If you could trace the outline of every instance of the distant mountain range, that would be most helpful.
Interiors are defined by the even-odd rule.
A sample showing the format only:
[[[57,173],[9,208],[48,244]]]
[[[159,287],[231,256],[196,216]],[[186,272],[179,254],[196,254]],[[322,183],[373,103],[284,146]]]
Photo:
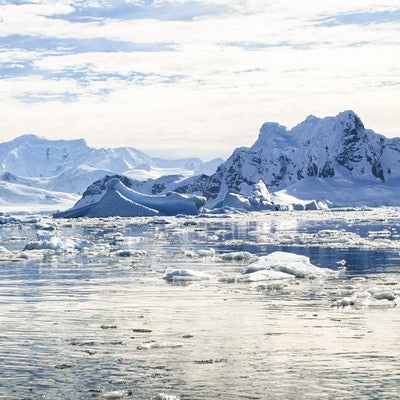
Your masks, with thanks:
[[[248,210],[256,210],[291,207],[299,208],[333,206],[367,206],[400,205],[400,138],[389,139],[365,128],[359,117],[352,111],[345,111],[334,117],[320,118],[312,116],[290,130],[276,123],[266,123],[262,125],[258,138],[252,146],[237,148],[227,160],[219,165],[215,173],[209,175],[203,174],[182,180],[176,180],[164,177],[143,182],[126,179],[124,184],[138,191],[153,194],[163,194],[172,190],[177,192],[205,196],[208,208],[228,206]],[[90,197],[95,191],[100,197],[108,178],[99,181],[89,187],[85,194]]]
[[[11,141],[0,144],[0,181],[24,185],[49,191],[53,191],[80,194],[94,181],[110,174],[120,174],[137,179],[156,178],[163,175],[181,175],[181,178],[204,173],[209,174],[214,172],[223,159],[215,159],[208,162],[204,162],[198,158],[189,158],[170,160],[150,157],[137,149],[125,147],[106,149],[99,149],[88,146],[84,140],[49,140],[33,135],[23,135]]]
[[[319,118],[312,116],[290,130],[276,123],[266,123],[262,125],[258,138],[252,146],[237,148],[225,162],[220,159],[204,162],[196,158],[176,160],[164,160],[152,158],[133,148],[95,149],[88,146],[84,140],[64,141],[51,141],[32,135],[22,136],[10,142],[0,144],[0,167],[1,177],[9,192],[11,183],[18,184],[19,192],[24,185],[50,191],[49,198],[56,198],[53,192],[84,193],[79,205],[88,205],[99,201],[106,191],[108,180],[118,177],[125,187],[140,193],[155,195],[165,195],[172,190],[184,194],[203,196],[207,199],[207,208],[229,207],[252,210],[292,208],[299,209],[332,206],[367,206],[400,205],[400,138],[387,138],[365,128],[359,117],[352,111],[345,111],[334,117]],[[0,197],[0,204],[5,201]]]

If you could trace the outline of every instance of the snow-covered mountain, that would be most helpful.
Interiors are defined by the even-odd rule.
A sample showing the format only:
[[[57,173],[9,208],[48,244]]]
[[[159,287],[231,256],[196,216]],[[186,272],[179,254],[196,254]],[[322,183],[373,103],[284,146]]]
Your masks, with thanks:
[[[0,143],[0,180],[44,189],[52,191],[60,191],[70,193],[82,193],[90,183],[103,177],[107,174],[123,174],[138,179],[156,178],[163,175],[174,174],[179,174],[186,177],[196,174],[207,173],[213,173],[222,160],[218,159],[205,162],[197,158],[190,158],[174,160],[167,160],[149,157],[144,153],[133,148],[124,147],[109,149],[98,149],[88,146],[84,140],[47,140],[34,135],[23,135],[9,142]]]
[[[209,176],[205,175],[189,178],[173,188],[179,192],[200,194],[208,198],[208,206],[223,205],[228,194],[237,194],[252,198],[251,194],[261,181],[271,191],[298,197],[302,199],[311,199],[327,201],[337,205],[369,205],[400,204],[400,138],[389,139],[365,128],[359,117],[352,111],[345,111],[334,117],[320,118],[311,115],[304,121],[290,130],[276,123],[266,123],[262,125],[258,139],[250,148],[243,147],[235,150],[228,160],[220,165],[215,173]]]
[[[141,181],[120,177],[126,186],[140,192],[150,194],[164,194],[171,190],[176,192],[204,196],[207,200],[207,208],[224,207],[239,208],[247,210],[263,210],[291,208],[298,209],[309,209],[322,208],[327,205],[336,206],[365,206],[400,205],[400,138],[389,139],[365,128],[358,116],[353,111],[345,111],[335,117],[319,118],[312,116],[290,130],[276,123],[266,123],[262,125],[258,139],[250,148],[243,147],[235,150],[228,160],[221,164],[214,174],[194,176],[183,180],[176,176],[163,177]],[[107,182],[112,176],[97,181],[85,191],[84,198],[88,201],[104,195]]]

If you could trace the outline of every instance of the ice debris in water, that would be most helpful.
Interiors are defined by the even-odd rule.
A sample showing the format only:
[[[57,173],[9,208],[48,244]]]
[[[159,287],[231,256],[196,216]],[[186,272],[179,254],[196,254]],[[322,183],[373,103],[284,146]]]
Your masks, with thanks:
[[[257,260],[257,256],[249,252],[243,251],[236,251],[238,252],[233,252],[221,254],[220,257],[222,261],[229,262],[235,261],[238,262],[249,262]]]
[[[273,281],[292,280],[296,278],[294,276],[283,272],[267,269],[263,269],[248,273],[244,273],[236,278],[237,281],[247,282],[268,281]]]
[[[57,236],[53,232],[43,231],[37,231],[37,240],[34,240],[27,243],[24,248],[24,251],[31,250],[52,250],[58,252],[72,250],[75,248],[75,243],[70,239],[63,239]]]
[[[256,261],[248,266],[241,274],[253,274],[258,273],[257,278],[261,277],[265,274],[265,280],[272,279],[280,279],[278,276],[265,271],[273,271],[284,273],[282,277],[284,280],[289,277],[284,275],[293,276],[297,278],[315,278],[338,277],[339,273],[338,271],[334,271],[326,268],[321,268],[311,264],[309,257],[298,255],[293,253],[277,251],[261,257]],[[259,271],[264,271],[263,274]]]
[[[4,253],[9,254],[11,253],[8,249],[3,246],[0,246],[0,253]]]
[[[12,224],[13,223],[17,222],[17,221],[14,217],[2,215],[0,215],[0,225]]]
[[[156,396],[152,397],[152,400],[179,400],[181,399],[180,395],[171,395],[164,393],[158,393]]]
[[[151,349],[170,348],[178,348],[183,346],[183,344],[178,342],[161,342],[149,341],[141,344],[137,346],[137,350],[147,350]]]
[[[205,258],[209,257],[211,258],[215,257],[215,250],[211,248],[209,249],[190,250],[184,251],[184,255],[187,257],[196,258]]]
[[[192,281],[207,280],[210,278],[207,274],[197,271],[186,269],[172,269],[168,268],[165,273],[163,277],[163,279],[164,279],[170,282],[179,282]]]
[[[354,293],[350,296],[345,297],[338,299],[334,302],[333,306],[339,307],[344,307],[353,306],[356,308],[366,308],[364,307],[379,308],[393,307],[397,306],[399,298],[395,292],[386,290],[379,288],[369,288],[365,290],[360,290]]]
[[[115,390],[113,391],[108,391],[103,393],[102,396],[103,398],[108,399],[119,399],[128,396],[132,396],[132,391],[128,390]]]
[[[136,257],[145,256],[147,255],[147,251],[145,250],[118,250],[112,253],[112,254],[118,257]]]

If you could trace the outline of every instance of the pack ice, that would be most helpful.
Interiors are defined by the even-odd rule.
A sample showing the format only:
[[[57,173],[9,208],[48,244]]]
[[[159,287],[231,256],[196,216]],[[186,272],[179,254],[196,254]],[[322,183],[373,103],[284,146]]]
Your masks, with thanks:
[[[124,185],[118,178],[112,178],[106,183],[104,193],[97,194],[93,199],[84,198],[84,202],[80,200],[75,206],[68,210],[54,214],[55,218],[97,217],[105,217],[116,216],[125,217],[148,216],[171,216],[180,214],[191,215],[198,215],[207,201],[202,197],[171,192],[160,196],[147,195],[133,190]]]

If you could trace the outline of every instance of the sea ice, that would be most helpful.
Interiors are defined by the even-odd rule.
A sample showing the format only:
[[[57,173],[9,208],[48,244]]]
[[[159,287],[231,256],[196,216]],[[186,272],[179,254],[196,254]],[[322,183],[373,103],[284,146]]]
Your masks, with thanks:
[[[160,342],[150,341],[148,342],[144,342],[137,346],[137,349],[140,350],[156,349],[165,348],[178,348],[183,346],[183,344],[182,343],[174,342]]]
[[[253,261],[257,259],[257,256],[249,252],[243,251],[239,251],[237,252],[233,252],[221,254],[219,257],[225,262],[230,262],[234,261],[239,262],[248,262]]]
[[[76,244],[70,239],[64,239],[57,236],[53,233],[46,231],[37,231],[37,240],[29,241],[25,246],[23,250],[25,251],[32,250],[52,250],[56,252],[71,251],[75,249]]]
[[[334,277],[338,277],[338,272],[329,269],[317,267],[311,263],[308,257],[286,252],[277,251],[269,254],[269,255],[261,257],[256,261],[248,266],[243,272],[243,274],[250,274],[265,270],[272,270],[281,272],[299,278],[303,278]]]
[[[168,268],[165,273],[163,277],[163,279],[164,279],[171,282],[179,282],[192,281],[207,280],[210,278],[207,274],[197,271],[186,269],[175,269],[175,270]]]

